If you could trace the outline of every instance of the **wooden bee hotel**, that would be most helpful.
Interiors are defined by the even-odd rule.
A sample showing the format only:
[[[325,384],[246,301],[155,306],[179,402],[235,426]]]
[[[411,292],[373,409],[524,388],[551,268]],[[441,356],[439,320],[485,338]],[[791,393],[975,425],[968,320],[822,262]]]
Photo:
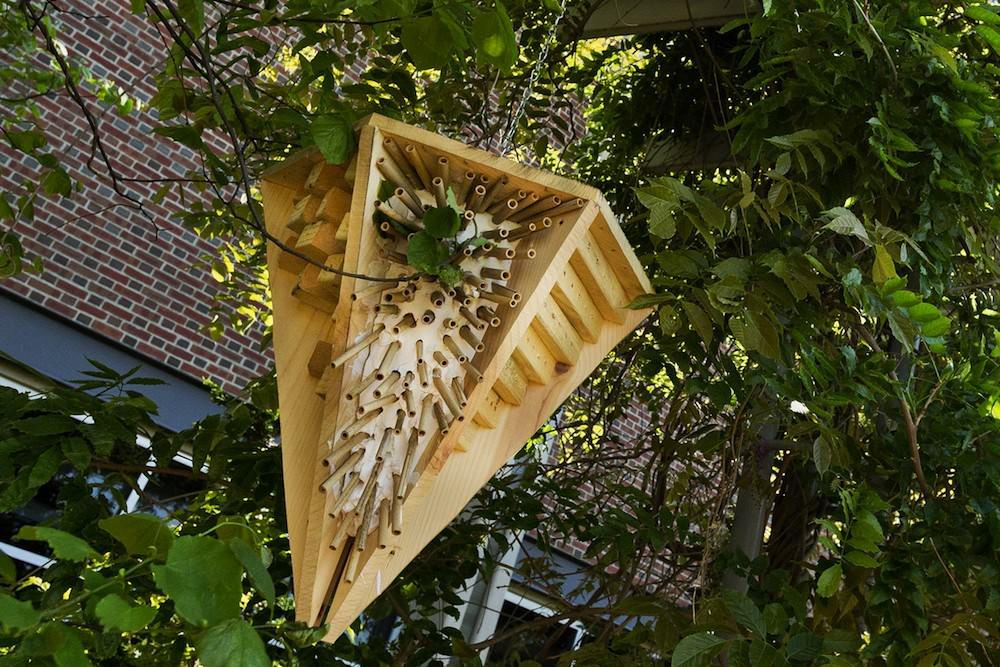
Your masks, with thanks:
[[[328,165],[316,150],[299,153],[266,174],[261,185],[268,231],[292,251],[271,244],[268,255],[274,310],[274,331],[285,489],[298,618],[314,625],[329,623],[328,640],[334,640],[534,433],[612,348],[648,314],[624,307],[637,296],[650,291],[649,283],[602,195],[592,187],[532,169],[384,117],[371,116],[358,125],[357,152],[346,165]]]

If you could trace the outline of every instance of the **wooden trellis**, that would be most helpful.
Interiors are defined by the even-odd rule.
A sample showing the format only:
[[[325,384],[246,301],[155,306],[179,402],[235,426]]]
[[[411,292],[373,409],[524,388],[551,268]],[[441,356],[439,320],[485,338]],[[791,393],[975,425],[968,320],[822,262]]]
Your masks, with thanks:
[[[272,245],[268,254],[274,310],[274,329],[286,498],[298,619],[314,624],[330,623],[329,641],[335,639],[425,545],[461,511],[468,501],[580,384],[609,350],[640,323],[647,313],[625,309],[626,304],[651,288],[601,193],[585,185],[532,169],[378,115],[359,123],[357,153],[346,166],[327,165],[316,151],[303,151],[267,174],[261,184],[268,231],[314,262],[352,273],[397,278],[399,282],[378,282],[337,275]],[[407,261],[408,244],[429,209],[449,207],[460,212],[461,230],[451,241],[455,252],[446,262],[459,270],[446,281],[420,275]]]

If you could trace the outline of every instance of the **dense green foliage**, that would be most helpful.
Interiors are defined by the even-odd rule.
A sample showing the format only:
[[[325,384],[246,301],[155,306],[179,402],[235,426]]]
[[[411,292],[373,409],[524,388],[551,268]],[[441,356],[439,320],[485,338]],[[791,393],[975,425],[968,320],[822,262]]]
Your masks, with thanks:
[[[363,664],[422,664],[448,654],[475,663],[475,650],[515,638],[548,635],[560,620],[581,621],[594,641],[560,658],[566,664],[704,664],[716,655],[735,665],[989,665],[1000,651],[1000,432],[999,219],[994,210],[1000,165],[997,137],[1000,16],[984,3],[766,2],[766,13],[727,26],[597,43],[559,42],[519,127],[518,144],[554,168],[574,170],[609,193],[658,290],[642,302],[656,306],[658,317],[619,350],[568,405],[554,428],[556,461],[536,461],[531,448],[407,569],[368,612],[370,618],[399,614],[403,631],[394,642],[314,644],[316,636],[293,622],[270,388],[264,380],[221,416],[171,436],[151,427],[151,405],[125,380],[99,368],[90,390],[103,391],[106,402],[65,389],[35,401],[0,395],[0,511],[21,505],[65,463],[81,472],[123,461],[135,466],[93,479],[77,475],[63,493],[64,510],[52,525],[25,530],[22,539],[48,542],[58,565],[15,582],[9,564],[0,563],[0,637],[19,657],[49,664],[121,663],[175,664],[195,653],[209,667],[238,654],[243,664],[267,664],[266,658],[311,663],[342,655]],[[252,182],[261,169],[293,147],[314,143],[334,162],[350,152],[350,122],[373,109],[452,134],[476,126],[483,144],[503,131],[557,7],[464,2],[291,2],[286,5],[138,0],[134,7],[168,26],[176,38],[152,105],[167,125],[159,132],[206,155],[205,171],[161,191],[201,186],[211,202],[184,219],[207,237],[224,239],[216,266],[235,325],[253,321],[266,301],[261,262],[263,242]],[[507,531],[532,531],[541,552],[569,537],[589,543],[588,562],[569,574],[542,557],[524,560],[519,573],[538,588],[574,598],[554,617],[524,624],[474,646],[430,621],[433,611],[455,611],[462,581],[495,565],[484,539],[511,540]],[[148,516],[111,520],[117,490],[148,467],[130,441],[136,431],[149,431],[159,467],[181,448],[190,450],[206,486],[164,523]],[[74,65],[34,59],[54,24],[32,20],[57,5],[1,0],[0,45],[5,51],[0,80],[114,91]],[[3,103],[7,142],[58,175],[59,163],[42,157],[47,142],[25,120],[35,111],[29,98]],[[587,99],[587,135],[556,155],[540,130],[557,106]],[[0,206],[0,216],[29,223],[35,195],[74,195],[61,176],[49,176]],[[649,428],[628,438],[614,424],[632,400],[649,408]],[[771,518],[761,548],[742,538],[748,507]],[[652,165],[649,150],[665,139],[688,144],[685,158]],[[280,55],[254,32],[262,25],[298,40]],[[215,132],[242,149],[216,155],[203,142]],[[360,84],[345,77],[350,64],[374,48]],[[5,231],[6,273],[17,271],[22,254]],[[556,124],[560,144],[576,133]],[[109,92],[104,104],[127,104]]]

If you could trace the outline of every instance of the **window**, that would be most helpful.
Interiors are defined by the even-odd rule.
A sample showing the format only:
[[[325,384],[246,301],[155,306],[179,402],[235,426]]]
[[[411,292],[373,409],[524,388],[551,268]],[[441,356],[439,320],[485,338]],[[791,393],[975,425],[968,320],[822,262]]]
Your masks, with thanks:
[[[577,622],[561,621],[553,625],[545,625],[541,629],[519,632],[503,639],[490,648],[485,664],[490,665],[510,664],[520,660],[533,660],[546,667],[556,667],[559,655],[579,647],[585,639],[584,626]],[[500,635],[525,623],[544,617],[550,617],[556,614],[554,610],[530,598],[525,594],[509,588],[506,593],[494,635]]]

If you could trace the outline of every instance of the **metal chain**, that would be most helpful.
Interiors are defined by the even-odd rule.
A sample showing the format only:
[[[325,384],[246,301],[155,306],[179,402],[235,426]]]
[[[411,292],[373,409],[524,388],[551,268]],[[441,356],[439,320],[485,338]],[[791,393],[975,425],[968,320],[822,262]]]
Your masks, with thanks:
[[[506,154],[509,149],[518,125],[526,110],[527,104],[549,53],[550,47],[555,41],[559,24],[566,14],[567,0],[561,0],[559,13],[556,17],[544,42],[539,53],[538,58],[531,72],[521,97],[508,123],[499,145],[499,151],[501,155]]]

